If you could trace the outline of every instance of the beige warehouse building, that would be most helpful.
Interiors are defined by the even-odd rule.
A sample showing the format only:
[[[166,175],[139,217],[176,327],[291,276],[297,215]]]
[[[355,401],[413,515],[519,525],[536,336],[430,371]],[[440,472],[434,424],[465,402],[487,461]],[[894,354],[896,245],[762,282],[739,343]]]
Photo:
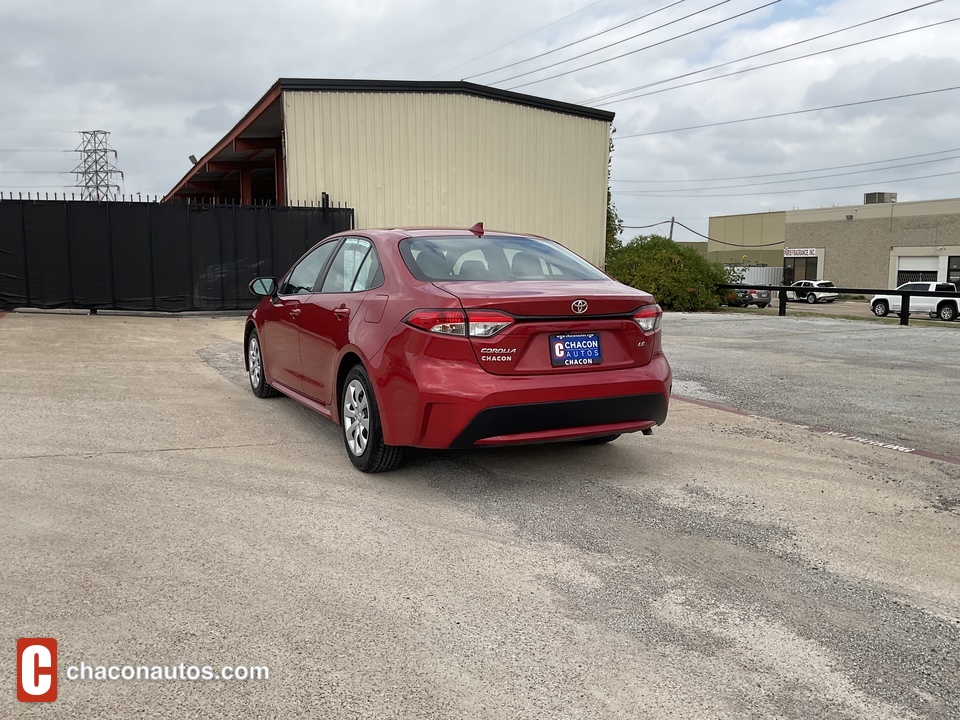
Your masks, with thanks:
[[[803,279],[827,279],[842,287],[891,288],[908,281],[929,281],[952,282],[960,286],[960,199],[949,199],[898,203],[893,193],[867,193],[863,205],[711,217],[709,223],[708,258],[726,264],[783,266],[785,282]]]
[[[301,206],[332,204],[353,208],[356,227],[452,226],[468,227],[481,220],[487,228],[539,234],[555,239],[601,267],[604,261],[609,145],[613,113],[464,82],[427,82],[281,79],[214,148],[207,152],[164,198],[180,201]]]

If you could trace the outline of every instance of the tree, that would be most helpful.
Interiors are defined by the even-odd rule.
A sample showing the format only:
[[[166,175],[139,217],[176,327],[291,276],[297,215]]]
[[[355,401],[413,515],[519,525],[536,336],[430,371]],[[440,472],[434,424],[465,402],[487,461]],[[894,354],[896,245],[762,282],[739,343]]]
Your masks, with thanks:
[[[605,263],[608,267],[610,262],[621,249],[622,245],[619,239],[619,235],[623,229],[623,221],[619,216],[612,198],[610,183],[610,169],[614,147],[612,136],[609,142],[608,165],[607,217],[606,226],[605,259]],[[615,133],[616,129],[612,127],[611,134]]]
[[[663,309],[686,311],[698,311],[717,308],[721,303],[721,296],[713,286],[732,282],[729,272],[722,264],[710,262],[695,250],[658,235],[636,237],[614,253],[607,263],[607,272],[619,281],[653,294]]]

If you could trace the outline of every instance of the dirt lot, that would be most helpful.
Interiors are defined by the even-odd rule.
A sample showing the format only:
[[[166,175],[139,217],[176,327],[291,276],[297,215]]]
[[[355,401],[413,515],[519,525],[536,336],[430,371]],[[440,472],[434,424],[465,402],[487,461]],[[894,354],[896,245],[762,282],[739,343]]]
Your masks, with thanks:
[[[345,458],[337,428],[286,399],[256,400],[244,385],[239,342],[243,320],[13,314],[0,318],[0,627],[8,652],[0,654],[0,674],[14,678],[14,639],[51,636],[59,641],[59,700],[39,709],[19,704],[10,688],[0,695],[0,717],[128,718],[132,717],[541,718],[960,718],[960,464],[855,442],[798,427],[795,421],[742,415],[675,399],[667,424],[651,437],[629,436],[603,448],[560,445],[467,452],[418,452],[399,471],[381,476],[359,475]],[[64,670],[81,662],[91,665],[266,665],[271,677],[258,681],[68,681]],[[665,346],[676,348],[678,379],[719,394],[719,376],[691,378],[692,368],[724,362],[724,341],[666,319]],[[821,374],[857,371],[822,360]],[[944,377],[931,373],[926,383],[944,389]]]

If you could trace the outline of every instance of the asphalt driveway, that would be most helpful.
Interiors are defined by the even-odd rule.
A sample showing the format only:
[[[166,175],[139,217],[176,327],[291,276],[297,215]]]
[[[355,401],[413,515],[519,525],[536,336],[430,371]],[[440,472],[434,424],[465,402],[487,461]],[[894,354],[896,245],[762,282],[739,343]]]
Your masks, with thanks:
[[[41,709],[18,703],[12,690],[0,695],[0,717],[87,717],[624,718],[953,718],[960,715],[960,531],[960,464],[798,428],[813,421],[780,411],[795,408],[850,433],[871,431],[855,422],[868,400],[923,429],[917,446],[949,451],[957,380],[943,375],[955,341],[912,327],[874,336],[835,320],[669,315],[663,335],[682,392],[740,408],[745,415],[675,399],[667,423],[651,437],[627,436],[608,446],[557,445],[469,452],[416,452],[398,472],[371,477],[356,472],[344,455],[337,427],[285,399],[257,400],[245,385],[240,353],[241,319],[9,314],[0,321],[0,626],[8,652],[0,654],[0,674],[13,678],[16,637],[51,637],[59,640],[59,700]],[[266,665],[270,679],[245,682],[188,680],[70,681],[64,671],[82,662],[92,665]],[[842,359],[855,342],[875,350],[873,362]],[[787,387],[822,400],[772,402]],[[899,362],[894,344],[937,362]],[[869,391],[905,374],[900,395]]]

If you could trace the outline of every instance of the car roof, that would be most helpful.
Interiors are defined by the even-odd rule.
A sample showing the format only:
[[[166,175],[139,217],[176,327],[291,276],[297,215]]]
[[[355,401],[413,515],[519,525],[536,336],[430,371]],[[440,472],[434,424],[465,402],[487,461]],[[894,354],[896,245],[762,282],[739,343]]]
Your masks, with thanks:
[[[460,227],[405,227],[401,228],[371,228],[351,230],[340,233],[341,235],[360,234],[377,235],[383,237],[394,237],[398,239],[421,237],[458,237],[472,238],[477,236],[472,230]],[[494,230],[484,230],[483,235],[507,236],[541,240],[548,240],[550,238],[528,233]]]

